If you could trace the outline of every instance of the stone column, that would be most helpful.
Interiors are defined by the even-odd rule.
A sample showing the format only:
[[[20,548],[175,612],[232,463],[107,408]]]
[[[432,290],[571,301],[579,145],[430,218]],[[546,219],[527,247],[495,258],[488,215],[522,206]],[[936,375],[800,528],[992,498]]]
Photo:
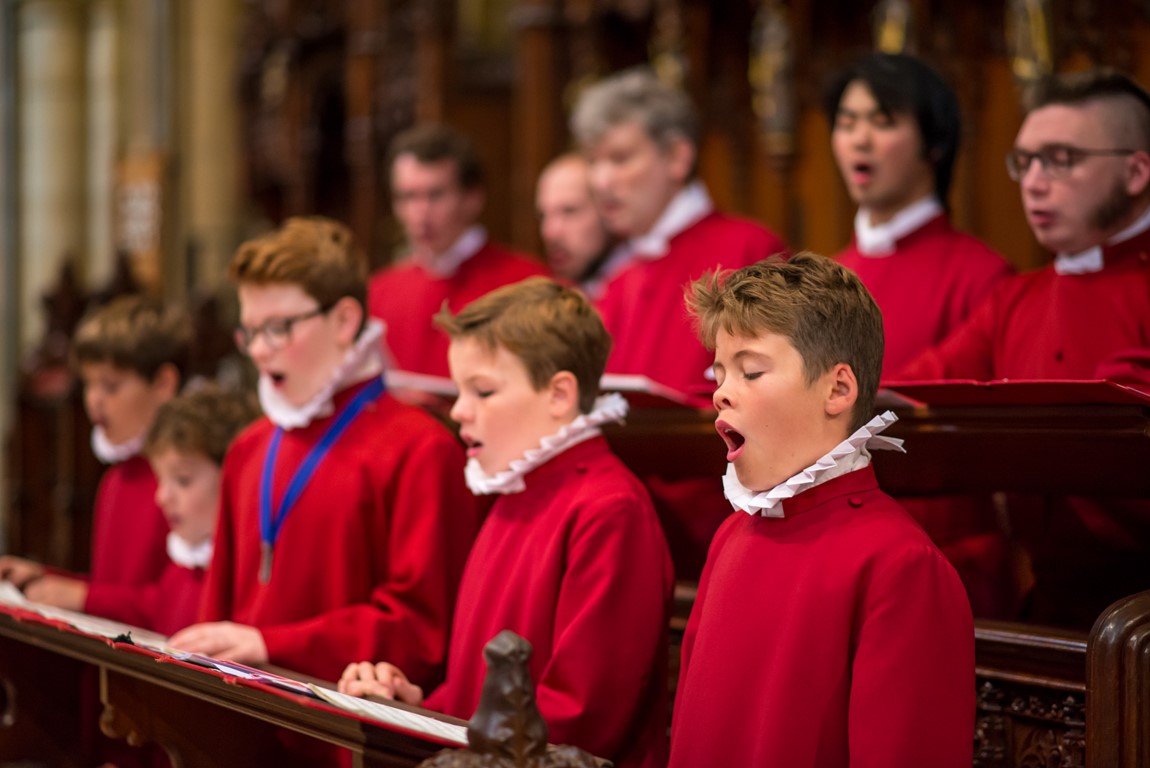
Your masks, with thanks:
[[[184,95],[181,105],[181,167],[183,171],[179,196],[184,204],[184,217],[174,242],[176,249],[194,259],[185,272],[195,283],[185,287],[213,290],[224,281],[225,270],[239,238],[243,205],[238,194],[239,113],[237,99],[239,55],[238,23],[241,10],[239,0],[198,0],[193,3],[179,4],[183,10],[181,39],[186,41],[181,69]]]
[[[17,92],[16,125],[19,153],[17,193],[20,213],[18,253],[20,292],[18,299],[21,348],[28,348],[42,337],[43,326],[40,297],[58,276],[60,264],[66,258],[79,259],[86,251],[86,164],[85,43],[83,3],[73,0],[27,0],[19,4],[16,15],[17,65]]]
[[[87,257],[84,271],[89,286],[103,286],[110,280],[115,262],[114,200],[118,128],[118,74],[119,20],[116,0],[89,0],[87,39],[87,103],[88,119],[87,142]]]

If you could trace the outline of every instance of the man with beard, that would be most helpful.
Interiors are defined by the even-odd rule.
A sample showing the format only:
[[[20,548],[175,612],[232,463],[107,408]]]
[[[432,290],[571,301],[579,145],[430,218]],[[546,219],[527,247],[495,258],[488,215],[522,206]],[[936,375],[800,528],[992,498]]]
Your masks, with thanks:
[[[1039,379],[1112,379],[1150,392],[1150,95],[1127,76],[1108,70],[1055,76],[1038,82],[1027,95],[1026,114],[1006,167],[1020,185],[1023,208],[1037,240],[1056,254],[1051,266],[1004,281],[955,333],[904,368],[898,378]],[[1062,498],[1016,502],[1012,510],[1021,533],[1031,524],[1040,532],[1030,546],[1036,579],[1031,618],[1051,623],[1089,627],[1100,611],[1115,599],[1150,587],[1145,558],[1150,551],[1150,509],[1145,501]]]

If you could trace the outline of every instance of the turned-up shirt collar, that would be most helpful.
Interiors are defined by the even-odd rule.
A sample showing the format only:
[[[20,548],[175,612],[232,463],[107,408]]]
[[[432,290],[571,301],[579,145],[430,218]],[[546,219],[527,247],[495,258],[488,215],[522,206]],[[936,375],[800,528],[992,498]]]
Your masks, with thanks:
[[[715,209],[704,184],[700,181],[695,181],[685,187],[676,194],[652,228],[646,233],[626,241],[623,245],[634,257],[651,260],[660,258],[667,253],[671,239],[709,214]]]
[[[416,262],[435,278],[446,279],[452,277],[465,262],[476,254],[487,241],[487,234],[485,228],[481,225],[473,225],[464,231],[457,240],[442,253],[430,256],[417,257]]]
[[[574,420],[560,428],[555,434],[542,438],[539,447],[527,450],[522,458],[511,461],[508,469],[492,475],[485,474],[476,458],[469,459],[465,471],[465,479],[471,491],[477,495],[518,493],[526,489],[524,476],[556,456],[574,446],[601,434],[600,426],[606,423],[621,422],[627,414],[629,406],[625,399],[617,392],[598,397],[591,412],[577,416]]]
[[[1055,272],[1060,275],[1072,275],[1093,273],[1101,271],[1105,267],[1104,250],[1103,246],[1098,245],[1077,253],[1071,254],[1060,253],[1055,256],[1054,265]],[[1148,207],[1135,222],[1106,241],[1105,245],[1115,245],[1135,237],[1150,228],[1150,207]]]
[[[334,394],[352,385],[381,375],[384,367],[380,340],[384,331],[383,322],[373,318],[366,325],[325,386],[305,404],[298,406],[290,404],[277,389],[269,376],[261,375],[258,385],[258,393],[261,407],[271,422],[286,430],[307,426],[315,419],[327,417],[334,412],[333,399]]]
[[[889,256],[895,252],[898,241],[915,231],[944,212],[941,203],[933,195],[922,199],[906,207],[885,223],[874,225],[870,223],[870,211],[863,207],[857,211],[854,222],[856,246],[860,254],[869,257],[878,257]]]
[[[902,439],[878,435],[898,419],[890,410],[874,418],[810,466],[771,489],[757,493],[739,483],[733,463],[729,463],[723,480],[725,496],[733,507],[749,514],[772,518],[784,518],[783,501],[834,478],[868,466],[871,460],[870,450],[893,450],[905,452]]]

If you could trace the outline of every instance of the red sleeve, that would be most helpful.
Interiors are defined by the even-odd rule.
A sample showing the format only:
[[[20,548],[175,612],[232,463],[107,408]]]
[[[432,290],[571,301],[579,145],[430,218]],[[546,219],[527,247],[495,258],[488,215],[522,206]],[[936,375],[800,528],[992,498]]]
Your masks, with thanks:
[[[940,552],[924,545],[906,549],[897,561],[880,567],[872,576],[860,600],[849,704],[849,748],[852,768],[885,768],[889,766],[931,766],[935,768],[968,768],[972,762],[975,705],[974,628],[968,601],[960,580]]]
[[[995,294],[989,298],[982,302],[974,313],[941,343],[923,352],[892,376],[892,380],[905,380],[972,379],[982,381],[994,379],[994,347],[998,312]]]
[[[84,610],[88,613],[143,628],[156,629],[156,609],[159,604],[161,589],[160,580],[152,583],[128,585],[124,584],[90,583]]]
[[[234,445],[225,458],[221,479],[220,503],[213,543],[212,560],[207,572],[202,592],[197,622],[226,621],[232,619],[233,609],[234,582],[236,573],[235,540],[236,529],[234,500],[236,493],[234,488],[235,474],[234,467],[241,466],[239,452]]]
[[[640,514],[632,497],[607,499],[572,532],[568,552],[569,558],[556,609],[552,655],[537,683],[537,700],[553,743],[575,743],[597,755],[618,755],[634,729],[636,712],[643,712],[642,701],[656,685],[665,690],[666,648],[669,603],[673,580],[666,545],[653,513]],[[613,637],[619,641],[607,648],[604,639]]]
[[[463,455],[448,432],[434,429],[415,440],[399,465],[388,467],[389,477],[380,479],[386,494],[376,501],[374,530],[369,532],[385,551],[386,572],[372,590],[368,603],[348,605],[299,622],[261,627],[270,659],[289,668],[313,670],[318,676],[335,681],[349,661],[360,659],[389,659],[425,688],[441,679],[452,612],[462,569],[478,528],[475,501],[463,483]],[[322,567],[338,567],[339,562],[329,562]]]

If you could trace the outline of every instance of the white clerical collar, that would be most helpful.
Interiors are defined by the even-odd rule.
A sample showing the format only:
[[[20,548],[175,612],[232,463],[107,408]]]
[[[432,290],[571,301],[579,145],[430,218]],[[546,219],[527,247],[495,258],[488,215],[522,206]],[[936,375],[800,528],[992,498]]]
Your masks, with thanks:
[[[661,216],[647,233],[630,239],[625,243],[632,255],[652,261],[666,255],[671,239],[712,212],[714,207],[704,184],[700,181],[695,181],[680,190],[667,206]]]
[[[267,375],[261,375],[258,384],[259,399],[263,411],[272,422],[286,431],[305,426],[318,418],[326,417],[333,412],[332,398],[335,393],[353,384],[381,375],[383,368],[382,351],[380,341],[383,331],[383,324],[375,318],[369,320],[351,348],[347,352],[327,384],[303,406],[294,406],[286,400]]]
[[[122,462],[139,454],[143,446],[145,435],[141,434],[121,444],[115,444],[110,441],[103,427],[95,426],[91,434],[91,445],[93,452],[99,461],[105,464],[113,464]]]
[[[889,256],[895,252],[898,241],[941,214],[944,210],[940,202],[933,196],[929,196],[907,206],[885,223],[874,225],[870,223],[870,210],[861,207],[857,212],[854,222],[856,246],[860,254],[870,257]]]
[[[510,462],[509,468],[494,475],[487,475],[481,468],[477,459],[473,458],[468,461],[465,471],[465,478],[468,486],[475,495],[519,493],[526,488],[523,476],[571,447],[601,434],[600,424],[622,421],[629,409],[628,402],[618,393],[611,393],[597,398],[591,413],[581,414],[554,434],[543,438],[538,448],[527,450],[522,458]]]
[[[478,252],[487,241],[487,234],[485,228],[480,225],[473,225],[464,231],[457,240],[442,253],[422,257],[417,259],[418,263],[427,271],[437,278],[444,279],[452,277],[464,263]]]
[[[210,563],[213,551],[213,543],[210,538],[197,545],[192,545],[174,532],[170,531],[167,537],[167,553],[172,562],[182,567],[192,569],[206,569]]]
[[[1072,254],[1059,253],[1055,256],[1054,265],[1055,272],[1060,275],[1073,275],[1093,273],[1101,271],[1105,265],[1102,246],[1094,246],[1083,251]],[[1107,240],[1105,245],[1115,245],[1135,237],[1150,228],[1150,206],[1132,224]]]
[[[783,501],[836,477],[867,466],[871,461],[869,450],[894,450],[905,452],[902,439],[877,436],[898,419],[892,411],[886,411],[870,421],[810,466],[770,490],[757,493],[739,483],[733,463],[729,463],[723,479],[725,495],[733,507],[753,516],[784,518]]]

